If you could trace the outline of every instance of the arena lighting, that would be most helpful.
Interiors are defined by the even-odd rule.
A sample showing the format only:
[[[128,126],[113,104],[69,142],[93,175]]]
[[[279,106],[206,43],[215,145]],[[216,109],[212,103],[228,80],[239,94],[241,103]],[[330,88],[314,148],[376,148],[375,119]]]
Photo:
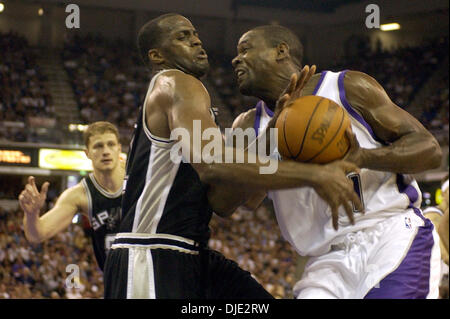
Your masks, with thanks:
[[[384,24],[380,25],[381,32],[382,31],[390,31],[397,30],[401,28],[400,24],[396,23],[391,23],[387,24]]]
[[[82,132],[86,130],[88,125],[86,125],[78,124],[77,127],[78,130]]]
[[[0,13],[3,12],[5,7],[3,3],[0,2]]]
[[[42,16],[44,14],[44,10],[41,8],[39,8],[38,13],[39,16]]]
[[[79,124],[69,124],[68,129],[69,127],[69,131],[75,131],[77,130],[81,132],[85,131],[87,127],[87,125]]]

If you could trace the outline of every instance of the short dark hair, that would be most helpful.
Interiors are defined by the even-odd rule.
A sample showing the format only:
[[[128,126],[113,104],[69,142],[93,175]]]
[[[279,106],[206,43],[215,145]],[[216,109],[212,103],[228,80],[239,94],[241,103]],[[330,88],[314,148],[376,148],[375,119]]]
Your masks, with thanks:
[[[138,34],[137,41],[137,46],[141,57],[143,61],[146,66],[151,67],[148,57],[148,51],[151,49],[156,48],[160,46],[164,37],[163,36],[163,29],[159,26],[159,22],[169,17],[178,15],[180,14],[174,13],[169,13],[157,17],[151,20],[141,27]]]
[[[83,135],[86,148],[90,147],[89,146],[89,140],[91,136],[108,133],[112,133],[116,135],[118,142],[119,140],[119,133],[117,128],[112,123],[105,121],[100,121],[92,123],[88,126]]]
[[[301,42],[297,35],[292,31],[284,26],[278,25],[265,25],[261,26],[251,29],[257,31],[262,31],[267,44],[275,47],[276,46],[283,42],[289,46],[289,51],[293,61],[297,67],[302,68],[303,52],[304,50]]]

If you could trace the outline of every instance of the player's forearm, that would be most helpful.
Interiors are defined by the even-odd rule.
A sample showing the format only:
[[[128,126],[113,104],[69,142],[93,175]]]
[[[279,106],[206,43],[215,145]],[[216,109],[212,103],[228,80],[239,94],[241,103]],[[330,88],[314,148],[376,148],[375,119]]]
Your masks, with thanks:
[[[25,212],[23,221],[24,225],[24,229],[25,235],[28,241],[32,243],[39,243],[46,239],[44,228],[40,219],[39,214],[26,214]]]
[[[245,187],[254,191],[294,188],[306,186],[313,186],[315,178],[320,174],[320,169],[319,165],[307,164],[303,164],[290,161],[279,162],[275,160],[271,160],[270,164],[253,163],[238,164],[240,163],[214,163],[209,165],[204,175],[205,182],[210,184],[223,183],[233,186],[240,186],[245,185]],[[267,169],[266,173],[262,173],[260,169],[265,167]]]
[[[439,167],[441,163],[442,152],[438,142],[432,137],[425,136],[420,133],[412,133],[402,137],[390,145],[374,149],[363,149],[362,154],[362,159],[359,167],[382,171],[388,171],[398,173],[412,174],[421,172]]]

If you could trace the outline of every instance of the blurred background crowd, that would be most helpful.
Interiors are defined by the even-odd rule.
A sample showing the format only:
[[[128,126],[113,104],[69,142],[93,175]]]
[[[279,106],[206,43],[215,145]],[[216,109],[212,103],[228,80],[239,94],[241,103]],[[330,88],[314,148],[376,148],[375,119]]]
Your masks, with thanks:
[[[148,70],[144,67],[136,51],[130,52],[130,47],[120,39],[116,41],[108,40],[99,36],[67,37],[60,52],[64,67],[68,74],[78,107],[82,124],[86,124],[94,121],[103,120],[109,121],[118,127],[123,136],[123,144],[128,145],[139,107],[145,97],[150,77]],[[29,132],[27,124],[36,117],[51,118],[55,116],[50,106],[51,96],[46,85],[45,78],[35,61],[35,56],[24,38],[14,33],[0,33],[0,45],[6,58],[0,62],[0,121],[8,122],[0,132],[0,140],[21,142],[28,141],[36,142],[37,137]],[[339,71],[347,69],[365,72],[375,78],[384,88],[393,101],[399,106],[409,111],[409,106],[418,91],[436,70],[448,64],[448,37],[430,40],[418,46],[402,48],[385,53],[379,48],[373,50],[369,44],[369,39],[362,39],[356,55],[344,56],[338,61],[330,61],[329,65],[318,65],[318,72],[325,70]],[[215,53],[210,53],[211,70],[203,81],[217,93],[224,105],[217,105],[222,128],[229,127],[236,116],[254,106],[258,100],[240,94],[231,64],[232,56],[219,55]],[[449,126],[449,89],[448,74],[446,71],[435,83],[420,111],[416,116],[426,128],[436,133],[441,141],[448,134]],[[306,59],[305,63],[315,63]]]

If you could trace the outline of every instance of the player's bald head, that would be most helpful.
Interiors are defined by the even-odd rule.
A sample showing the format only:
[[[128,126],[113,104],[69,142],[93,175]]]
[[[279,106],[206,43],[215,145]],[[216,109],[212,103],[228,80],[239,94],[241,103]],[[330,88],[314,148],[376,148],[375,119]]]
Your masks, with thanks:
[[[290,55],[294,64],[300,69],[302,65],[303,53],[303,46],[300,40],[296,34],[289,29],[283,26],[277,25],[265,25],[263,26],[259,26],[249,31],[252,32],[260,33],[265,40],[268,46],[275,47],[282,43],[284,43],[288,46]]]

